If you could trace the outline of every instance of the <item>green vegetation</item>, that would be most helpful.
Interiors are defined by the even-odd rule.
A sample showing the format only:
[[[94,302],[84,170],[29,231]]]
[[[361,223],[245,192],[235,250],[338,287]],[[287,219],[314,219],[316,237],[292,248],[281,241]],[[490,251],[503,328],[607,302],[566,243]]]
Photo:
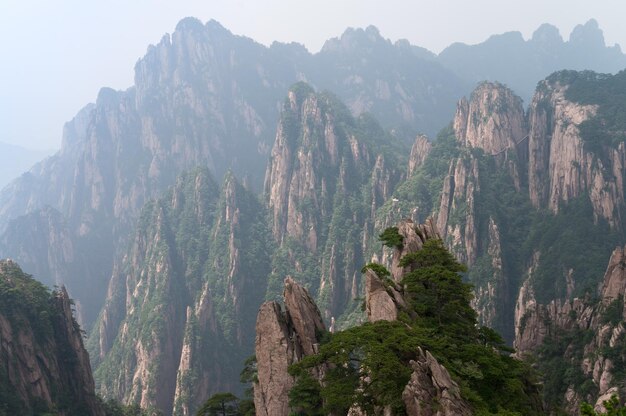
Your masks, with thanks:
[[[576,286],[574,296],[582,297],[586,292],[595,293],[597,283],[603,275],[612,250],[619,244],[622,238],[618,232],[612,229],[604,219],[598,219],[594,225],[592,207],[588,195],[582,195],[561,208],[557,215],[545,211],[536,213],[532,219],[532,223],[528,237],[523,247],[524,258],[531,258],[533,252],[541,252],[539,264],[533,274],[533,282],[537,299],[541,303],[546,303],[553,299],[563,297],[566,293],[566,275],[572,270]]]
[[[386,229],[383,233],[379,235],[379,240],[386,246],[392,248],[397,248],[402,249],[403,245],[403,236],[399,234],[399,231],[397,227],[391,227]]]
[[[138,404],[124,405],[118,401],[114,399],[109,399],[105,401],[100,399],[106,416],[162,416],[161,412],[153,410],[142,409]]]
[[[500,336],[491,329],[477,327],[475,313],[470,305],[471,286],[462,282],[459,272],[465,270],[445,248],[440,240],[428,240],[420,251],[404,258],[404,264],[412,264],[417,268],[404,276],[402,283],[415,317],[402,314],[400,320],[394,322],[380,321],[361,325],[328,336],[317,354],[309,356],[290,367],[290,372],[298,381],[289,398],[294,414],[345,414],[354,403],[370,414],[388,405],[396,415],[406,414],[401,395],[412,371],[408,362],[416,357],[418,346],[428,350],[447,368],[460,386],[463,397],[469,401],[477,414],[519,414],[530,415],[541,414],[535,376],[529,366],[508,356],[509,350]],[[318,368],[324,368],[322,383],[316,382],[312,376]]]
[[[626,416],[626,407],[620,405],[619,401],[617,396],[613,395],[609,400],[603,402],[606,412],[599,413],[594,410],[593,406],[587,403],[583,403],[581,407],[581,416]]]

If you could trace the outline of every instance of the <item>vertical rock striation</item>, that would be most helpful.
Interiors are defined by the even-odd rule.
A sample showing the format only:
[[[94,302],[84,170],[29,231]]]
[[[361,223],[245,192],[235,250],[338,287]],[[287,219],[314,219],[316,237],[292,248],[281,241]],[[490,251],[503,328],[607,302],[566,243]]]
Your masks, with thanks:
[[[321,315],[316,305],[306,290],[288,276],[285,280],[284,298],[285,306],[284,312],[277,301],[267,302],[262,305],[257,316],[255,350],[257,361],[258,382],[254,384],[254,397],[256,414],[263,416],[286,416],[290,414],[288,392],[294,384],[292,376],[288,374],[287,370],[289,366],[303,357],[317,352],[319,337],[325,330]]]
[[[52,294],[30,276],[23,273],[17,264],[10,260],[1,260],[0,265],[0,358],[1,365],[0,398],[4,411],[13,414],[30,414],[34,412],[54,411],[61,415],[87,414],[97,416],[104,416],[104,411],[94,392],[94,384],[88,355],[83,345],[83,335],[73,315],[72,303],[64,287]]]

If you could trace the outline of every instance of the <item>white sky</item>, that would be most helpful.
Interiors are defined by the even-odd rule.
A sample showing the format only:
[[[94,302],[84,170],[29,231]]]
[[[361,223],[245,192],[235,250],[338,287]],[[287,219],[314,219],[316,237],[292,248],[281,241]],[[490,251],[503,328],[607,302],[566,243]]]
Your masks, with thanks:
[[[555,24],[566,40],[574,26],[595,17],[604,33],[607,44],[626,45],[626,3],[622,0],[374,0],[175,0],[0,0],[0,141],[35,148],[60,147],[62,125],[88,102],[94,101],[101,86],[124,89],[132,85],[134,64],[145,52],[149,44],[158,42],[165,32],[171,33],[180,19],[192,15],[203,21],[215,19],[235,34],[246,35],[268,46],[273,40],[302,42],[312,52],[318,51],[326,39],[338,36],[348,27],[378,26],[382,36],[394,40],[406,37],[411,43],[439,52],[452,42],[477,43],[496,33],[517,30],[527,39],[541,23]]]

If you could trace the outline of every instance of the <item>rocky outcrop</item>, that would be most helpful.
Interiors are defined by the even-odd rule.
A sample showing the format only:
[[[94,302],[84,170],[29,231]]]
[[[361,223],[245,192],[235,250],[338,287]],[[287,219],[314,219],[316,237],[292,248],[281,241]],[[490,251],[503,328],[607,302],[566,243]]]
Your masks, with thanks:
[[[625,393],[614,375],[616,368],[626,362],[626,358],[621,351],[624,342],[626,309],[625,305],[626,293],[626,275],[625,248],[617,247],[611,256],[599,293],[599,301],[594,303],[590,299],[554,300],[545,306],[536,301],[532,284],[532,267],[519,295],[515,313],[516,329],[515,346],[519,354],[538,353],[540,347],[547,342],[554,342],[556,336],[572,340],[570,344],[562,345],[560,350],[553,353],[564,355],[565,361],[591,383],[592,389],[583,394],[580,389],[580,385],[564,385],[566,392],[563,398],[564,407],[574,414],[578,414],[579,404],[583,401],[595,403],[597,410],[602,410],[601,403],[613,394],[623,397]]]
[[[367,248],[362,242],[365,235],[372,235],[375,212],[390,196],[401,175],[394,153],[381,151],[382,142],[368,140],[362,134],[362,123],[367,123],[368,129],[379,129],[372,120],[352,118],[343,104],[328,94],[316,94],[307,84],[299,83],[291,89],[284,106],[265,180],[265,191],[272,224],[272,232],[282,251],[286,252],[288,267],[284,264],[273,272],[275,281],[288,274],[300,273],[300,280],[314,282],[310,286],[312,295],[317,298],[324,317],[327,321],[343,313],[353,301],[353,295],[360,292],[357,265],[365,263],[364,254]],[[349,223],[344,222],[347,215],[352,219]],[[271,286],[277,289],[279,285],[276,281]]]
[[[284,292],[285,310],[283,311],[277,302],[267,302],[262,305],[257,316],[255,349],[257,362],[257,373],[258,381],[254,386],[254,397],[256,414],[264,416],[286,416],[290,414],[288,393],[295,382],[287,370],[289,366],[303,357],[317,352],[319,337],[325,330],[319,310],[306,290],[288,276],[285,280],[285,288]]]
[[[522,104],[522,100],[509,89],[500,84],[486,82],[479,85],[472,93],[469,101],[464,98],[458,103],[453,123],[453,127],[458,139],[466,147],[482,149],[486,154],[495,156],[500,155],[507,151],[514,151],[518,143],[524,139],[527,133],[524,110]]]
[[[626,148],[623,143],[614,148],[600,147],[592,151],[582,138],[579,126],[596,115],[599,106],[592,104],[582,104],[570,101],[566,97],[566,92],[569,87],[566,80],[560,80],[558,74],[541,83],[534,97],[529,110],[529,165],[528,170],[530,199],[535,207],[546,207],[557,214],[563,205],[580,196],[588,194],[592,204],[596,220],[600,218],[606,220],[614,227],[621,226],[621,210],[624,206],[624,180]]]
[[[409,177],[420,167],[421,167],[430,152],[432,145],[428,139],[425,135],[418,135],[413,143],[409,157],[407,177]]]
[[[181,176],[174,187],[162,198],[148,204],[143,211],[130,248],[121,262],[122,266],[112,278],[106,305],[98,324],[98,330],[90,341],[97,368],[96,376],[104,396],[116,398],[126,403],[136,403],[146,408],[157,407],[166,414],[192,415],[211,394],[223,391],[238,391],[240,364],[252,353],[254,341],[254,312],[262,302],[270,271],[269,238],[265,223],[265,212],[257,198],[231,175],[226,176],[220,191],[206,169],[199,169]]]
[[[365,299],[366,311],[368,322],[375,322],[380,320],[393,321],[397,320],[399,311],[407,309],[406,302],[402,294],[402,289],[395,283],[387,279],[383,279],[376,274],[372,269],[367,269],[365,275]]]
[[[87,414],[97,416],[103,416],[104,412],[94,392],[94,384],[88,355],[83,345],[83,335],[73,315],[72,303],[64,287],[52,294],[30,276],[24,274],[16,263],[10,260],[1,260],[0,265],[0,307],[0,360],[3,364],[0,368],[0,401],[8,414],[30,414],[33,410],[39,412],[53,409],[61,415]]]
[[[439,234],[437,226],[432,218],[428,218],[424,224],[417,224],[410,220],[401,221],[398,225],[398,232],[402,239],[402,247],[394,247],[391,262],[391,276],[396,283],[400,282],[404,274],[412,270],[411,266],[400,266],[401,259],[407,254],[420,250],[426,240],[441,238]]]
[[[406,407],[407,414],[414,416],[433,416],[472,415],[471,409],[467,402],[461,397],[459,386],[452,379],[446,368],[439,363],[429,352],[418,348],[418,355],[417,360],[409,362],[413,371],[410,380],[403,392],[402,397]]]

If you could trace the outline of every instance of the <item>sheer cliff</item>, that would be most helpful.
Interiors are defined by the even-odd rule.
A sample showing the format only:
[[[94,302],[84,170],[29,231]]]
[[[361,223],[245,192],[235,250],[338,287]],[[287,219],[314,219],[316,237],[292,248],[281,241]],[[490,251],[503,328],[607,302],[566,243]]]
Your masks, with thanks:
[[[354,300],[362,290],[358,276],[358,267],[365,262],[366,243],[373,232],[373,221],[376,210],[390,195],[403,173],[398,167],[403,145],[386,134],[371,117],[353,118],[346,107],[333,96],[325,93],[317,94],[305,84],[299,84],[290,90],[283,110],[266,175],[265,190],[271,221],[272,233],[278,245],[268,296],[275,296],[285,275],[292,275],[304,284],[318,301],[323,316],[329,322],[331,318],[353,311],[356,305]]]
[[[72,302],[64,288],[51,292],[30,276],[23,273],[19,266],[11,260],[1,260],[0,265],[0,362],[0,414],[6,415],[31,414],[51,414],[66,415],[87,414],[97,416],[104,416],[104,411],[96,397],[88,354],[83,346],[83,334],[73,316]]]
[[[254,320],[254,313],[262,301],[270,268],[269,233],[264,227],[264,210],[257,198],[228,173],[220,190],[205,168],[185,174],[165,196],[146,205],[143,211],[129,249],[112,278],[105,307],[89,342],[96,368],[95,375],[99,390],[105,397],[113,397],[128,403],[137,403],[146,408],[157,408],[168,414],[193,415],[203,399],[218,391],[238,390],[239,363],[252,353]]]
[[[604,278],[596,291],[590,291],[582,298],[556,299],[546,304],[538,302],[531,282],[532,272],[520,291],[515,310],[516,328],[515,344],[519,354],[536,355],[539,367],[545,374],[544,394],[548,403],[554,408],[563,408],[570,414],[579,414],[580,404],[584,401],[594,404],[597,411],[603,411],[602,403],[613,395],[624,398],[623,373],[626,356],[624,352],[626,311],[624,304],[626,293],[626,259],[623,247],[618,247],[611,254]]]

